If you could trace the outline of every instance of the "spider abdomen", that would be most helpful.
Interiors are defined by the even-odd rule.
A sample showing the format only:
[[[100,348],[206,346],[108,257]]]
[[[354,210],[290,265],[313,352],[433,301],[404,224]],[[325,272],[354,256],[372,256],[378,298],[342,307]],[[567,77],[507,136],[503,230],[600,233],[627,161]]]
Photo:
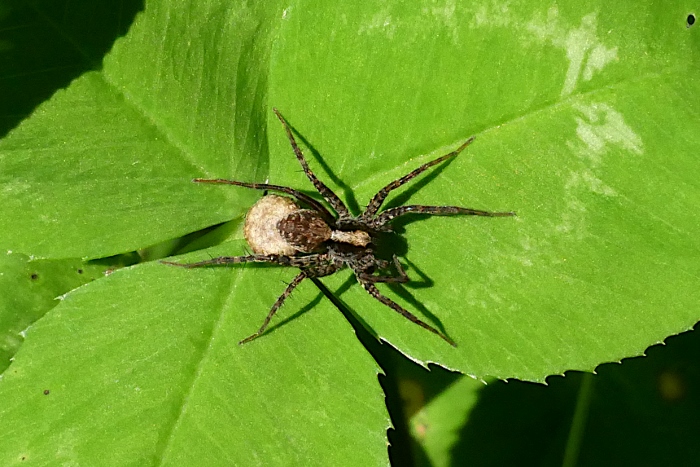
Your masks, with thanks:
[[[286,241],[289,244],[299,251],[305,253],[310,253],[317,250],[326,241],[332,238],[333,231],[317,212],[309,209],[299,209],[292,212],[277,222],[277,228],[281,235]]]

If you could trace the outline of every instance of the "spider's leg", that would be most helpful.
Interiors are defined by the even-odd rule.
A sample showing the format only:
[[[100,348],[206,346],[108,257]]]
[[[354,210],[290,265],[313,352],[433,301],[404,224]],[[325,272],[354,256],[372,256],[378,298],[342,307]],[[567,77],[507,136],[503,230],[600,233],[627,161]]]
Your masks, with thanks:
[[[300,191],[287,187],[268,184],[242,182],[224,179],[206,179],[196,178],[192,180],[197,183],[222,184],[226,184],[244,187],[261,190],[267,190],[285,193],[293,196],[310,206],[313,209],[321,214],[325,221],[329,223],[334,221],[334,216],[330,213],[326,207],[314,199]]]
[[[371,283],[404,283],[409,282],[409,278],[407,277],[384,275],[380,275],[376,276],[368,273],[358,273],[357,277],[364,281]]]
[[[296,286],[297,286],[307,277],[306,273],[302,271],[291,282],[273,305],[259,330],[253,334],[240,341],[239,345],[247,343],[260,336],[267,328],[272,318],[292,292]]]
[[[393,259],[394,265],[399,275],[400,276],[380,275],[376,276],[372,274],[365,272],[356,272],[357,276],[361,279],[373,283],[405,283],[411,281],[399,261],[397,256],[393,254]]]
[[[167,261],[161,261],[162,264],[172,265],[187,268],[193,268],[253,262],[270,263],[284,266],[299,267],[305,267],[315,263],[319,260],[320,254],[314,254],[310,255],[297,257],[281,255],[251,255],[231,257],[220,257],[193,263],[179,263]]]
[[[365,211],[361,217],[368,220],[376,214],[390,192],[408,182],[429,168],[445,160],[456,156],[466,148],[476,137],[471,137],[457,149],[443,156],[422,165],[408,174],[390,183],[380,190],[370,201]]]
[[[339,197],[319,179],[315,175],[311,170],[300,149],[287,122],[277,109],[273,107],[273,111],[282,124],[295,154],[303,170],[307,177],[312,183],[316,189],[331,206],[335,210],[339,217],[350,217],[348,209]]]
[[[406,282],[410,281],[405,271],[396,254],[393,255],[393,260],[395,267],[397,271],[404,280],[401,282]]]
[[[373,221],[373,225],[380,227],[386,224],[396,218],[403,215],[412,213],[434,215],[472,215],[490,217],[506,217],[515,216],[516,212],[492,212],[454,206],[434,206],[412,205],[406,205],[388,209],[379,214]]]
[[[435,328],[424,322],[381,293],[373,283],[363,280],[359,277],[357,278],[363,287],[371,296],[400,314],[412,322],[437,335],[454,347],[456,347],[456,343]]]

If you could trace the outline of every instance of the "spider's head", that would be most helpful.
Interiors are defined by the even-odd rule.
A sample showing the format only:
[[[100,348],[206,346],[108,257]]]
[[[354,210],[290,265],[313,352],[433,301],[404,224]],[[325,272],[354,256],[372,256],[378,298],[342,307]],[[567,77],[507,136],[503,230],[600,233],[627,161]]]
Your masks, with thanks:
[[[346,243],[356,246],[361,247],[365,247],[373,241],[370,234],[363,230],[347,231],[333,230],[330,239],[337,242]]]

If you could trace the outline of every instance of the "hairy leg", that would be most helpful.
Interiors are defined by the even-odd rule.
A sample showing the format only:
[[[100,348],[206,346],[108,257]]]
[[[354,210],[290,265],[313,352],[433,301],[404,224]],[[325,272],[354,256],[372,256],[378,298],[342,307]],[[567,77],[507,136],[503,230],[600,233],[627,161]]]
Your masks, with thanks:
[[[472,215],[490,217],[506,217],[515,216],[516,212],[492,212],[454,206],[434,206],[412,205],[406,205],[393,208],[384,211],[373,220],[372,225],[376,227],[381,227],[396,218],[409,213],[435,215]]]
[[[251,341],[263,334],[275,314],[292,292],[302,281],[308,277],[305,272],[301,271],[291,282],[273,305],[259,330],[253,334],[240,341],[238,345],[241,345]]]
[[[323,254],[315,254],[297,257],[281,255],[257,255],[252,255],[231,257],[219,257],[192,263],[181,263],[166,261],[161,261],[162,264],[172,265],[187,268],[193,268],[213,266],[224,266],[230,264],[236,264],[252,262],[277,264],[277,265],[297,267],[302,268],[316,263],[323,259]]]
[[[418,318],[387,297],[382,294],[372,282],[365,281],[358,277],[358,280],[366,291],[373,297],[382,303],[391,308],[412,322],[437,335],[451,345],[456,347],[455,342],[433,327]]]
[[[285,193],[293,196],[310,206],[311,208],[320,213],[324,220],[328,223],[334,222],[334,218],[327,208],[320,203],[304,193],[291,188],[277,185],[254,183],[238,182],[238,181],[223,179],[206,179],[196,178],[192,180],[197,183],[220,184],[226,184],[244,187],[261,190],[267,190]]]
[[[399,261],[397,256],[393,254],[393,261],[395,268],[399,275],[400,276],[380,275],[375,275],[365,272],[360,272],[354,271],[359,279],[372,283],[405,283],[410,281],[410,280],[403,267]]]
[[[376,214],[390,192],[408,182],[429,168],[445,160],[456,156],[466,148],[476,137],[471,137],[457,149],[441,157],[422,165],[408,174],[390,183],[380,190],[370,201],[365,211],[361,217],[368,220]]]
[[[350,216],[348,209],[339,197],[319,179],[315,175],[311,170],[300,149],[287,122],[277,109],[273,107],[273,111],[282,124],[295,154],[304,172],[316,189],[332,207],[340,217],[346,217]]]

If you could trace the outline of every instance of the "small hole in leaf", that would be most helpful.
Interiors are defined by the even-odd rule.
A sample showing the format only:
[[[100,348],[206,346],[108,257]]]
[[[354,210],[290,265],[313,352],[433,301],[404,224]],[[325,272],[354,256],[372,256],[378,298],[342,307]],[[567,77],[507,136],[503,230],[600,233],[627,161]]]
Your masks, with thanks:
[[[696,19],[694,14],[689,14],[687,17],[686,21],[687,25],[688,28],[694,25]]]
[[[32,273],[30,277],[32,281],[33,280],[37,280],[39,276],[38,275],[37,273]]]
[[[81,269],[77,269],[77,273],[79,274],[83,274],[83,270]]]

